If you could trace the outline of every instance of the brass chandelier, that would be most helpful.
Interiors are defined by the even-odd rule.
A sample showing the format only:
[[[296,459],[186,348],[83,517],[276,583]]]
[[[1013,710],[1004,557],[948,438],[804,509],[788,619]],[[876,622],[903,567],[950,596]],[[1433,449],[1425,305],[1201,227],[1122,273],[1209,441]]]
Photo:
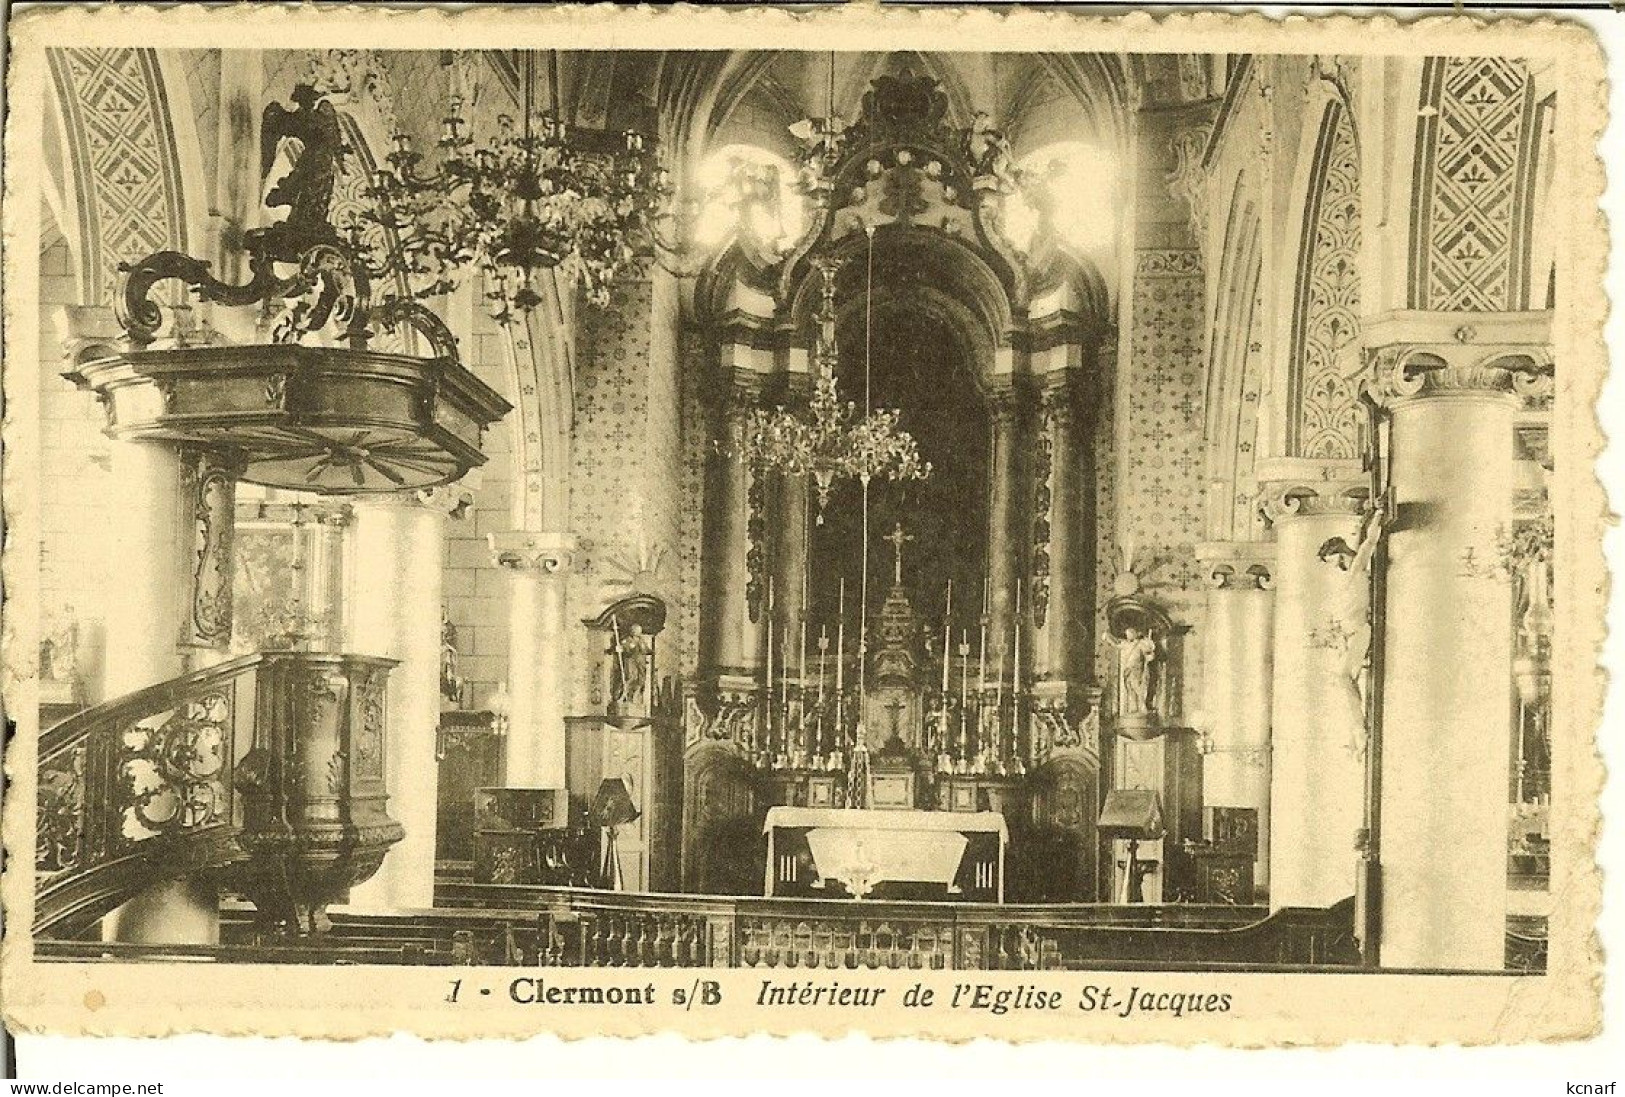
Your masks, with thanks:
[[[376,258],[380,273],[404,277],[417,298],[438,296],[455,288],[460,271],[477,267],[485,276],[484,291],[494,318],[505,325],[543,302],[539,281],[544,271],[560,269],[575,278],[590,303],[606,305],[616,276],[636,261],[638,243],[653,240],[655,223],[670,192],[650,142],[638,131],[606,132],[573,127],[560,118],[556,58],[549,66],[553,107],[541,111],[535,104],[535,56],[528,50],[519,56],[520,116],[499,115],[494,137],[476,143],[462,95],[452,95],[437,145],[440,160],[432,173],[423,171],[424,157],[404,134],[396,134],[385,166],[375,171],[362,219],[384,229],[390,245]]]
[[[822,281],[812,362],[814,387],[806,410],[758,409],[746,420],[733,443],[737,459],[767,470],[811,477],[817,500],[817,521],[820,525],[836,481],[857,479],[865,488],[876,478],[894,481],[924,480],[932,466],[921,459],[915,438],[899,428],[899,413],[893,409],[872,410],[868,405],[870,363],[867,346],[864,363],[866,401],[861,418],[856,404],[842,398],[837,381],[835,279],[839,263],[827,256],[816,261]],[[866,303],[867,323],[872,328],[872,295]],[[869,247],[871,275],[873,242],[871,236]]]
[[[867,225],[865,294],[864,405],[861,419],[855,403],[842,399],[837,382],[838,349],[836,330],[835,278],[841,262],[828,254],[813,260],[822,278],[812,359],[813,389],[806,411],[783,409],[754,411],[733,443],[737,459],[773,471],[811,477],[817,500],[817,523],[822,525],[834,485],[839,480],[857,480],[863,488],[864,550],[867,557],[868,488],[873,480],[905,481],[926,479],[931,465],[921,459],[916,440],[899,426],[899,413],[893,409],[874,410],[871,405],[871,359],[873,328],[874,225]],[[846,125],[834,110],[834,53],[830,57],[825,118],[804,120],[790,129],[806,146],[800,182],[803,190],[813,202],[826,205],[833,190],[833,178]]]

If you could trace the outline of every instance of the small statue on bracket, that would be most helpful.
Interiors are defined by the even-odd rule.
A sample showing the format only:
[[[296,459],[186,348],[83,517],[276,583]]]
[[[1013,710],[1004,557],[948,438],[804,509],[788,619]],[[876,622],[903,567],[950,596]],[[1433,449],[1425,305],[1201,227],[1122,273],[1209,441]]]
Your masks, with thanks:
[[[623,635],[617,619],[614,623],[615,657],[613,668],[612,698],[619,714],[624,714],[643,703],[647,691],[648,663],[653,644],[639,623],[631,623]]]
[[[1107,620],[1114,642],[1116,660],[1115,701],[1115,731],[1134,739],[1147,739],[1159,735],[1174,699],[1169,696],[1176,668],[1170,661],[1178,658],[1169,654],[1168,639],[1176,630],[1172,621],[1162,609],[1137,593],[1115,597],[1107,606]]]
[[[1155,665],[1158,659],[1158,645],[1156,639],[1137,625],[1130,624],[1125,627],[1124,635],[1117,643],[1119,670],[1118,712],[1124,716],[1149,716],[1154,714]]]

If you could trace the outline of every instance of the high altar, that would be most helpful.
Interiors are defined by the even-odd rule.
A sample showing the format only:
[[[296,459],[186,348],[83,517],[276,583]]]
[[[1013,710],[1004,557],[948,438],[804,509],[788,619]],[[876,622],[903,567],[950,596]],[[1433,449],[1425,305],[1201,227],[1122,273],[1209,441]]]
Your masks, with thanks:
[[[963,134],[948,125],[948,99],[933,79],[906,72],[875,78],[855,120],[823,135],[803,166],[815,184],[811,228],[788,256],[766,259],[736,248],[696,290],[710,374],[705,416],[713,446],[705,460],[698,668],[683,683],[684,770],[681,877],[685,891],[747,894],[761,888],[763,816],[773,807],[999,814],[1009,827],[1010,899],[1087,901],[1107,892],[1096,826],[1111,763],[1102,743],[1094,662],[1094,386],[1110,326],[1092,285],[1063,263],[1031,283],[978,197],[1009,186],[1009,148],[998,133]],[[904,362],[924,381],[875,405],[915,409],[904,429],[932,434],[940,495],[898,505],[871,529],[870,478],[850,467],[892,450],[871,434],[833,461],[815,445],[843,433],[833,386],[841,374],[868,415],[871,357],[876,385],[896,384]],[[902,548],[911,537],[930,566],[906,584]],[[774,439],[812,439],[801,454],[774,453]],[[946,589],[944,606],[921,606],[924,584]],[[891,567],[868,558],[882,553],[892,533]],[[861,479],[863,521],[853,519]],[[904,459],[903,480],[921,472]]]
[[[1005,897],[1007,844],[1018,860],[1016,892],[1024,896],[1093,896],[1097,891],[1094,829],[1099,795],[1098,724],[1092,711],[1072,724],[1022,672],[1019,640],[1006,649],[1004,675],[989,661],[988,616],[981,618],[980,637],[929,626],[912,607],[904,580],[904,531],[899,525],[888,538],[893,552],[890,587],[870,627],[872,650],[855,652],[844,627],[807,657],[805,672],[796,674],[800,653],[775,650],[772,677],[725,676],[711,712],[697,691],[687,696],[684,883],[692,889],[725,892],[759,888],[762,861],[731,855],[745,840],[745,827],[767,836],[767,894],[855,897],[882,894],[1002,901]],[[854,836],[865,853],[864,879],[855,888],[832,863],[850,861]]]

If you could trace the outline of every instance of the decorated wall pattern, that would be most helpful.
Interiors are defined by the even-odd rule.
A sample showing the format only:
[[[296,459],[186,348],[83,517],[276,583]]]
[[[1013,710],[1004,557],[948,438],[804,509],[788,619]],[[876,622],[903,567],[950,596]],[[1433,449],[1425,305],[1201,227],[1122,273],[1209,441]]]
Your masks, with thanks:
[[[1117,363],[1117,345],[1111,342],[1100,349],[1096,366],[1098,381],[1094,389],[1099,401],[1092,409],[1092,449],[1095,498],[1093,575],[1095,616],[1093,664],[1095,677],[1098,681],[1109,674],[1115,649],[1106,618],[1106,607],[1112,596],[1116,557],[1117,471],[1115,459],[1115,402]]]
[[[703,508],[705,475],[710,435],[706,409],[701,389],[705,365],[704,339],[698,332],[688,331],[683,334],[681,344],[681,498],[688,503],[681,508],[676,554],[678,588],[686,593],[674,611],[681,629],[678,652],[680,673],[685,676],[697,674],[699,668],[700,596],[702,585]]]
[[[1135,571],[1145,589],[1187,590],[1200,586],[1193,547],[1203,538],[1203,447],[1205,375],[1203,336],[1204,284],[1199,252],[1193,248],[1141,250],[1136,254],[1129,353],[1129,374],[1122,416],[1127,417],[1127,440],[1117,468],[1120,522],[1116,544],[1132,547]]]
[[[572,622],[595,615],[621,591],[616,580],[637,570],[647,551],[648,397],[652,287],[645,278],[617,282],[608,308],[585,308],[579,315],[579,352],[574,379],[574,404],[570,480],[570,512],[577,543],[569,615]],[[592,711],[603,704],[596,653],[588,652],[576,660],[574,712]]]
[[[1330,103],[1323,118],[1306,203],[1293,328],[1288,447],[1291,455],[1319,459],[1355,459],[1360,455],[1361,411],[1358,397],[1361,363],[1358,346],[1360,214],[1358,153],[1351,120],[1340,102]]]
[[[1446,311],[1486,311],[1519,310],[1528,307],[1531,200],[1536,154],[1533,95],[1526,63],[1503,57],[1428,58],[1424,65],[1416,146],[1417,212],[1412,231],[1409,301],[1412,308]]]
[[[84,303],[108,302],[119,278],[118,265],[166,248],[187,251],[182,178],[166,93],[154,52],[141,49],[70,49],[47,51],[62,117],[74,181],[82,242],[79,290]]]

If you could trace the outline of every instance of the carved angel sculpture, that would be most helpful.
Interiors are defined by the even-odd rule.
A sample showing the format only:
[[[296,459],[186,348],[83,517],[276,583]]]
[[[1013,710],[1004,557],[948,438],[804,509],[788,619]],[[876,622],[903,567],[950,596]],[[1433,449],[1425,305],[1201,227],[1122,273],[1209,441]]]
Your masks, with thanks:
[[[296,107],[291,111],[276,103],[269,104],[263,113],[261,135],[261,176],[270,173],[283,140],[296,140],[300,146],[292,167],[269,191],[265,201],[269,207],[286,207],[289,211],[285,220],[262,231],[267,239],[275,242],[274,257],[288,261],[311,243],[332,238],[337,234],[327,220],[332,193],[345,150],[340,124],[335,109],[308,84],[299,84],[290,95]]]

